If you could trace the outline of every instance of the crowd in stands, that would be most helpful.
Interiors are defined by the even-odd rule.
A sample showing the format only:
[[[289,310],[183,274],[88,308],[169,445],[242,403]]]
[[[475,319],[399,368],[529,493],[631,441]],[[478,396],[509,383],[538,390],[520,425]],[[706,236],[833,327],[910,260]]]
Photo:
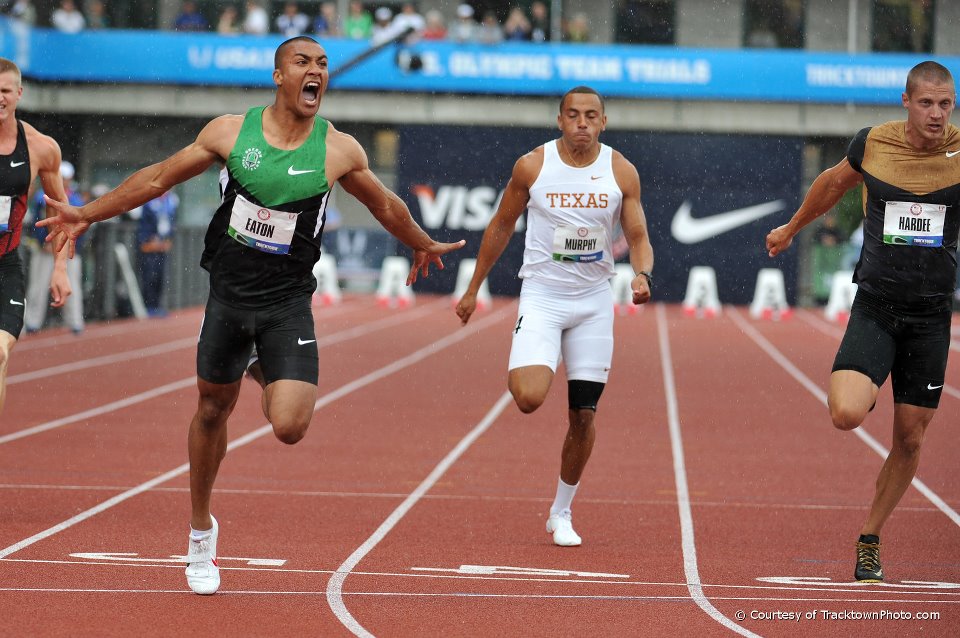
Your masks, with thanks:
[[[416,3],[407,1],[396,15],[391,7],[358,0],[350,1],[347,16],[339,16],[335,1],[307,4],[316,15],[309,14],[297,1],[283,2],[275,16],[270,14],[270,4],[265,0],[247,0],[242,4],[228,4],[212,23],[194,0],[183,0],[178,13],[168,28],[179,32],[215,32],[223,35],[242,34],[254,35],[279,34],[289,37],[300,35],[331,36],[371,41],[375,44],[386,41],[412,27],[415,39],[495,44],[502,41],[521,41],[544,42],[550,38],[549,10],[545,2],[538,0],[531,4],[529,13],[519,6],[512,7],[502,23],[496,12],[486,11],[480,16],[470,3],[458,4],[449,16],[434,8],[420,15]],[[106,0],[61,0],[48,19],[53,28],[69,33],[110,27]],[[587,14],[577,13],[563,20],[563,41],[586,42],[591,41]],[[4,13],[27,24],[39,25],[37,11],[32,0],[14,0],[4,5]]]

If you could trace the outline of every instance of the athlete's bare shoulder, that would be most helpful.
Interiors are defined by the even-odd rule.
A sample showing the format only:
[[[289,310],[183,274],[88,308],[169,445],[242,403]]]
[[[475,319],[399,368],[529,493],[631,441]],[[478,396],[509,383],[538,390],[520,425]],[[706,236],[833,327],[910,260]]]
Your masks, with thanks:
[[[626,191],[629,189],[639,188],[640,181],[638,172],[634,165],[620,152],[613,148],[611,161],[615,178],[622,191]]]
[[[327,178],[330,183],[338,180],[345,175],[353,171],[362,171],[369,168],[366,152],[358,141],[350,134],[337,130],[332,123],[328,122],[326,137],[327,156],[326,163]]]
[[[512,175],[512,180],[521,185],[528,187],[533,185],[539,175],[544,163],[544,144],[524,154],[515,163]]]
[[[211,120],[200,132],[195,143],[210,152],[214,153],[225,160],[235,144],[244,120],[244,115],[226,114]]]
[[[39,170],[58,170],[61,159],[61,152],[58,143],[50,136],[42,133],[30,124],[21,120],[26,138],[32,169]]]

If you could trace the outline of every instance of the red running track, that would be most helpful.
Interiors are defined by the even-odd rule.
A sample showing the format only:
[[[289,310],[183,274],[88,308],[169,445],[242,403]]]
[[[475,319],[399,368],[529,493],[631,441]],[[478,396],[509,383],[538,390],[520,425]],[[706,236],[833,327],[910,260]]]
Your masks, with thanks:
[[[892,402],[887,387],[865,425],[854,434],[834,431],[826,414],[823,392],[842,329],[805,310],[787,322],[754,321],[736,307],[709,321],[684,317],[678,307],[657,305],[617,318],[615,361],[598,416],[598,441],[573,510],[582,548],[555,548],[543,528],[556,481],[566,415],[564,384],[560,383],[535,415],[521,415],[505,393],[505,370],[516,301],[501,298],[462,329],[448,299],[420,296],[413,308],[381,309],[370,296],[348,296],[341,305],[316,309],[321,365],[320,398],[312,429],[296,447],[278,444],[260,412],[258,387],[246,382],[230,426],[230,446],[212,502],[221,526],[222,589],[213,597],[195,596],[186,588],[182,563],[189,513],[185,431],[196,404],[194,357],[201,310],[189,310],[158,320],[92,326],[81,338],[54,331],[24,338],[14,352],[0,434],[0,636],[240,635],[245,636],[796,636],[956,636],[960,620],[960,485],[956,478],[960,360],[953,354],[940,412],[929,430],[918,478],[883,531],[885,585],[853,584],[853,546],[890,433]]]

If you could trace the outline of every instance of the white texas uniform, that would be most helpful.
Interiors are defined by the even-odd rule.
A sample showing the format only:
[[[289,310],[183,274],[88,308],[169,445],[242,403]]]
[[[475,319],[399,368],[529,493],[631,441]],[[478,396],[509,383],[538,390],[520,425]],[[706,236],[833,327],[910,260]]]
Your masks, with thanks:
[[[544,364],[555,372],[562,354],[567,371],[567,379],[606,383],[612,358],[614,304],[609,280],[614,275],[614,263],[611,251],[614,227],[620,216],[622,195],[613,173],[612,148],[602,144],[597,158],[592,164],[579,168],[567,165],[559,157],[558,140],[545,143],[543,167],[529,191],[528,213],[523,264],[518,274],[523,279],[517,323],[514,330],[509,369]]]

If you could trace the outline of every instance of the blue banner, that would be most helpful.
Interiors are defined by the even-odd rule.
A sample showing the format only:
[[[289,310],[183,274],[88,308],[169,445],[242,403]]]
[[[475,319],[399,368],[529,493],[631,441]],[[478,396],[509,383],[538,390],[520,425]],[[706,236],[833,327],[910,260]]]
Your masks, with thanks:
[[[347,90],[510,95],[560,95],[573,86],[584,83],[611,97],[669,99],[837,103],[898,104],[908,70],[924,56],[900,54],[870,54],[854,55],[787,50],[716,50],[653,46],[509,43],[494,45],[423,42],[411,47],[391,45],[335,79],[333,87]],[[271,87],[274,51],[283,39],[277,35],[259,37],[116,30],[66,34],[46,29],[32,29],[0,17],[0,55],[16,60],[27,77],[42,81]],[[368,42],[324,38],[332,70],[369,49]],[[937,57],[955,73],[960,70],[960,57]]]
[[[759,269],[773,267],[783,270],[790,303],[796,299],[797,250],[789,251],[773,260],[766,255],[765,238],[770,229],[787,221],[800,203],[802,140],[796,137],[607,132],[600,139],[624,154],[638,168],[648,228],[655,253],[655,299],[679,303],[684,298],[689,270],[694,266],[710,266],[716,270],[720,300],[724,303],[747,304],[752,300]],[[398,194],[406,200],[416,220],[439,241],[467,240],[467,247],[444,257],[446,268],[415,284],[419,290],[450,294],[454,290],[459,259],[476,257],[482,237],[518,157],[558,135],[556,129],[530,129],[436,126],[407,126],[399,128]],[[519,293],[525,220],[522,216],[516,234],[490,274],[488,282],[491,294],[514,295]]]

